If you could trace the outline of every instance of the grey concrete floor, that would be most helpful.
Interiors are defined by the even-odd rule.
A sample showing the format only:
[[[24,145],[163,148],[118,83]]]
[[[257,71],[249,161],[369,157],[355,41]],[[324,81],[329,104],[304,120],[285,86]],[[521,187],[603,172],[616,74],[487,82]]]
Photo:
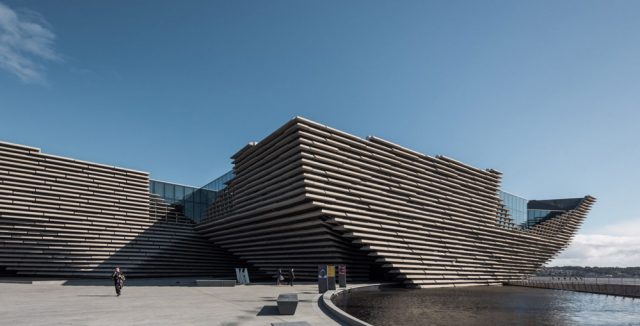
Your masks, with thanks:
[[[273,322],[282,322],[305,321],[312,325],[340,325],[324,313],[318,305],[317,285],[309,284],[297,285],[293,287],[269,285],[251,285],[231,287],[155,286],[142,282],[124,287],[122,296],[116,298],[113,286],[78,282],[69,282],[65,285],[43,282],[38,284],[22,284],[0,283],[0,324],[5,325],[269,325]],[[297,293],[300,301],[295,316],[278,316],[275,299],[279,293]]]

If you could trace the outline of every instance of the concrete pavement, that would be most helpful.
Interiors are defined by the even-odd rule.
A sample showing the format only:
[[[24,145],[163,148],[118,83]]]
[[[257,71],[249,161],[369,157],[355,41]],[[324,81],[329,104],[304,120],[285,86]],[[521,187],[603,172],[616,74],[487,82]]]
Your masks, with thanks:
[[[122,297],[116,297],[114,289],[109,281],[65,282],[41,282],[32,284],[0,283],[0,324],[7,325],[214,325],[269,325],[273,322],[284,322],[305,321],[312,325],[340,325],[322,311],[317,302],[319,297],[316,284],[303,284],[292,287],[261,284],[231,287],[198,287],[186,285],[176,286],[167,286],[176,282],[161,282],[155,286],[150,282],[132,280],[124,289]],[[295,316],[279,316],[276,306],[276,296],[281,293],[297,293],[300,300]]]

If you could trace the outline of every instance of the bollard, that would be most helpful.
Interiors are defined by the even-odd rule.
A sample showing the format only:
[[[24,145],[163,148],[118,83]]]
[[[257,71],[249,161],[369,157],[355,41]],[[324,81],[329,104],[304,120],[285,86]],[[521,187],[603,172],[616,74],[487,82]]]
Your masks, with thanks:
[[[319,293],[325,293],[328,289],[328,288],[327,265],[318,265],[318,289]]]
[[[346,265],[338,265],[339,284],[340,287],[342,288],[346,288],[347,284],[346,279]]]
[[[328,290],[336,290],[336,283],[335,270],[335,266],[333,265],[328,265],[327,268],[327,276]]]

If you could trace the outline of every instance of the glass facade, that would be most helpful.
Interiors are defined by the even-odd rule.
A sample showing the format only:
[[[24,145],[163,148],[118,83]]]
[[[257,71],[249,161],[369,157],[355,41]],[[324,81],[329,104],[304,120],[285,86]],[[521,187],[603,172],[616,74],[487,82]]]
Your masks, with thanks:
[[[226,187],[226,182],[230,181],[234,176],[233,171],[231,171],[200,188],[192,187],[154,180],[150,180],[149,187],[150,192],[159,196],[168,204],[174,207],[177,211],[182,213],[187,217],[197,223],[206,217],[207,209],[215,202],[218,192]]]
[[[168,204],[172,206],[179,212],[183,213],[185,217],[189,218],[197,223],[206,218],[207,209],[215,202],[219,191],[225,188],[228,182],[234,178],[234,171],[229,171],[216,179],[199,188],[181,185],[155,180],[150,180],[150,192],[159,196]],[[535,209],[528,209],[529,200],[503,191],[499,191],[499,196],[508,211],[509,216],[514,224],[524,229],[530,228],[548,219],[565,212],[567,210],[540,209],[534,204]],[[537,201],[531,201],[532,204]]]
[[[510,216],[513,220],[513,223],[517,225],[521,225],[527,221],[527,206],[528,200],[524,198],[502,191],[500,191],[499,196],[502,200],[504,204],[507,208],[509,210]]]
[[[529,228],[548,219],[549,219],[565,212],[566,211],[560,210],[554,210],[532,209],[527,210],[527,220],[523,227],[525,228]]]
[[[202,189],[205,189],[215,191],[219,191],[226,187],[226,183],[231,180],[235,176],[233,172],[234,171],[229,171],[221,176],[202,187]]]
[[[567,211],[562,209],[548,209],[528,208],[530,202],[526,199],[500,190],[499,196],[508,210],[511,218],[513,219],[513,223],[524,229],[531,228],[537,224],[545,221]],[[548,201],[538,201],[536,202],[550,202]],[[536,207],[536,205],[532,205],[532,207]]]

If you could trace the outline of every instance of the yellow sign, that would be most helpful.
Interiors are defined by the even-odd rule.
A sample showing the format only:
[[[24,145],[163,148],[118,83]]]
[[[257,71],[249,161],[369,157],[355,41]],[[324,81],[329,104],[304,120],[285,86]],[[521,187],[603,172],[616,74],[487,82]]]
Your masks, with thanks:
[[[333,265],[328,265],[328,277],[335,277],[335,266]]]

